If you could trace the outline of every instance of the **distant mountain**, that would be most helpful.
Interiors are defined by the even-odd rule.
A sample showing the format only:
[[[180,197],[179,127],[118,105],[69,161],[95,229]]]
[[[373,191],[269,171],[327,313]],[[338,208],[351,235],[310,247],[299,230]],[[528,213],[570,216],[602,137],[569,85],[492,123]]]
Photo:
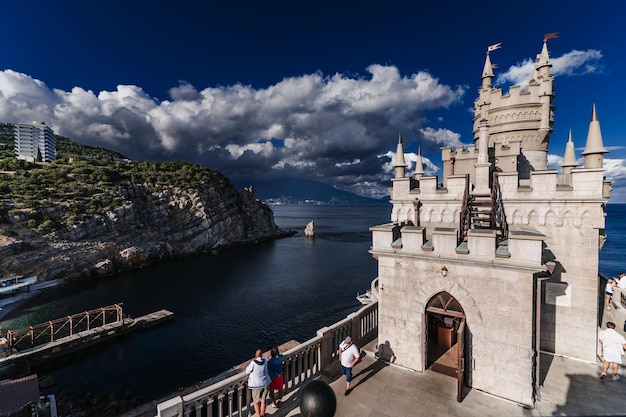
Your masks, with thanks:
[[[255,197],[270,204],[309,204],[332,205],[360,205],[383,204],[388,203],[388,198],[379,200],[360,196],[346,191],[339,190],[331,186],[321,182],[309,180],[297,179],[279,179],[281,180],[263,181],[257,181],[246,184],[243,186],[252,186]]]

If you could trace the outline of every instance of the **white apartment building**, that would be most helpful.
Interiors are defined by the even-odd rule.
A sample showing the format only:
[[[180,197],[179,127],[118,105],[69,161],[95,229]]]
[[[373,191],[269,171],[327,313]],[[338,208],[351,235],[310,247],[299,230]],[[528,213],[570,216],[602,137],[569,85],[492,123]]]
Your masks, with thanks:
[[[15,152],[16,158],[25,160],[31,162],[51,162],[56,160],[56,140],[53,130],[43,122],[34,121],[31,123],[26,123],[16,124],[14,128],[15,136]]]

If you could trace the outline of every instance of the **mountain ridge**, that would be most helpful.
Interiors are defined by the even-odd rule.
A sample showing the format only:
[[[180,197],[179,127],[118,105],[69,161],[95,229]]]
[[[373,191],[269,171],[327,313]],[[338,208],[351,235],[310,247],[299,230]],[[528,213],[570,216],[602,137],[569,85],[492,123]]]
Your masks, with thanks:
[[[291,178],[286,178],[282,179],[261,181],[254,181],[250,182],[245,186],[252,186],[255,197],[269,204],[306,204],[329,205],[367,205],[388,204],[388,198],[379,199],[375,199],[358,195],[347,191],[341,190],[322,182],[312,180]]]

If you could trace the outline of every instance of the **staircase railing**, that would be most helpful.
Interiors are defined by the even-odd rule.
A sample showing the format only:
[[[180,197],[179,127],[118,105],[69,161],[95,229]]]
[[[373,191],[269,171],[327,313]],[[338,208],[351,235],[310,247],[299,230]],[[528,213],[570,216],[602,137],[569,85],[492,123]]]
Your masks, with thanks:
[[[469,174],[466,174],[465,187],[462,204],[460,215],[460,223],[459,244],[462,242],[467,240],[467,234],[470,227],[471,215],[470,192],[470,185]]]
[[[506,215],[502,199],[502,194],[498,178],[497,172],[493,172],[492,193],[492,199],[494,206],[493,210],[494,216],[495,227],[499,231],[499,235],[497,237],[497,243],[499,243],[507,239],[508,239],[508,224],[506,219]]]

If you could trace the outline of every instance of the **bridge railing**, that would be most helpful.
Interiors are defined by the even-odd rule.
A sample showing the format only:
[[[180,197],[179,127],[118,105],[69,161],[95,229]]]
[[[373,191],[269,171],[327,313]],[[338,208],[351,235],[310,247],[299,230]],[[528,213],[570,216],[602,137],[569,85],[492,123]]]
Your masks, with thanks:
[[[14,348],[19,350],[31,348],[42,344],[47,343],[85,331],[97,327],[123,320],[123,310],[122,303],[112,305],[103,307],[52,320],[23,328],[14,330],[7,330],[4,334],[0,334],[0,337],[4,337],[8,340],[9,355],[13,354]]]
[[[377,338],[378,332],[378,303],[374,301],[342,320],[330,326],[320,329],[315,337],[283,353],[284,357],[284,394],[293,391],[328,367],[335,366],[338,374],[337,353],[339,343],[350,335],[357,346],[362,346]],[[178,396],[157,404],[157,417],[164,417],[216,417],[251,416],[253,412],[251,393],[247,386],[248,376],[244,371],[216,383],[183,396]]]

